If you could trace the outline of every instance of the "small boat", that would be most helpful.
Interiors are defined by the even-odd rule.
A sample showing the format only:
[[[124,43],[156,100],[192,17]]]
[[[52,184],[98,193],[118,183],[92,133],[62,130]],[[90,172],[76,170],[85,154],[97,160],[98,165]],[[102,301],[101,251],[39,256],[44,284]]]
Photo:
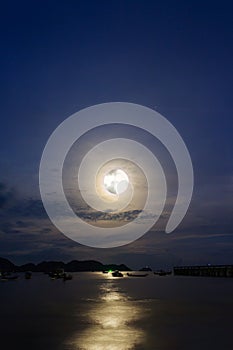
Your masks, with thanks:
[[[3,273],[0,278],[1,281],[10,281],[17,280],[19,276],[18,275],[14,275],[12,276],[11,274],[7,274]]]
[[[63,277],[63,281],[72,280],[73,276],[70,274],[68,274],[64,273]]]
[[[52,279],[56,279],[63,278],[64,274],[65,274],[64,269],[57,269],[54,271],[52,271],[48,273],[49,277]]]
[[[162,276],[171,275],[172,273],[172,271],[168,271],[160,270],[158,271],[154,271],[154,274],[157,275]]]
[[[147,274],[137,274],[127,273],[127,276],[132,277],[145,277],[149,275]]]
[[[112,276],[115,277],[123,277],[123,275],[120,271],[116,270],[117,271],[112,272]]]
[[[32,274],[32,273],[28,271],[26,272],[25,273],[25,279],[29,280],[30,278],[31,280]]]
[[[138,271],[150,272],[153,270],[148,266],[147,266],[142,268]]]

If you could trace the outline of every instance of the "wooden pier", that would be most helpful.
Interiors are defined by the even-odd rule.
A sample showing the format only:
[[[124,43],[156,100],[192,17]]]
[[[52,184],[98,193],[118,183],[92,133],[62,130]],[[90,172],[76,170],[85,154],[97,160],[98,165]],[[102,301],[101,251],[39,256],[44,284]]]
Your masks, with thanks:
[[[197,276],[218,277],[233,277],[233,265],[208,265],[204,266],[177,266],[173,268],[174,274],[174,275],[193,276]]]

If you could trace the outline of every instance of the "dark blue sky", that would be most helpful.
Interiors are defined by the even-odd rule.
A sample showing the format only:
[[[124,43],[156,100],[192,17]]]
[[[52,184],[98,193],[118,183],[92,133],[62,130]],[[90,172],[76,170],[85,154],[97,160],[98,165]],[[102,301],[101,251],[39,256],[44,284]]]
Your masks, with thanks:
[[[200,258],[201,263],[206,253],[217,263],[223,261],[227,251],[229,259],[232,253],[232,202],[233,168],[232,155],[233,101],[232,97],[233,85],[233,1],[163,1],[11,1],[1,6],[1,54],[0,58],[1,94],[1,121],[0,156],[2,203],[12,203],[2,206],[2,220],[5,224],[19,219],[12,207],[17,207],[12,198],[16,196],[18,201],[31,195],[38,196],[38,171],[41,154],[49,135],[65,118],[84,107],[103,102],[120,101],[132,102],[155,108],[174,124],[187,144],[193,161],[195,176],[195,185],[193,201],[187,221],[188,225],[181,227],[177,237],[184,232],[199,236],[187,242],[183,251],[170,241],[162,243],[164,247],[171,245],[171,251],[167,256],[178,256],[172,262],[180,259],[186,261],[182,252],[204,246],[199,234],[209,234],[210,240]],[[33,248],[34,240],[30,238],[31,244],[5,232],[4,226],[1,230],[1,255],[24,258],[36,256],[37,260],[44,255]],[[142,255],[152,254],[142,239],[141,248]],[[46,246],[44,256],[56,257],[55,246],[53,252]],[[33,236],[37,244],[46,244],[43,237]],[[72,245],[73,250],[67,257],[77,257],[76,246]],[[80,250],[81,257],[96,256],[93,251],[87,254]],[[21,228],[18,233],[26,236],[26,229]],[[216,241],[217,237],[211,238],[213,234],[225,235]],[[132,249],[124,249],[124,254],[132,254]],[[166,253],[160,255],[164,256],[161,261],[166,261]],[[38,219],[33,213],[32,222]],[[115,255],[121,256],[122,252],[118,250]],[[159,243],[149,239],[155,246]],[[60,248],[62,257],[63,248],[62,244]],[[24,252],[26,244],[28,253]]]

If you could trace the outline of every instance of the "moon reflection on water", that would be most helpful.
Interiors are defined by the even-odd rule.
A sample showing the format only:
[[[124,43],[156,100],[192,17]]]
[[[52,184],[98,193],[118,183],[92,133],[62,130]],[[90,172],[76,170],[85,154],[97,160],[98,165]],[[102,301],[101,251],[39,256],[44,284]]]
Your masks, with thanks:
[[[138,346],[142,346],[145,335],[143,331],[135,326],[145,315],[145,307],[137,301],[130,299],[125,293],[120,290],[109,276],[108,278],[100,287],[100,292],[101,294],[99,299],[89,301],[94,304],[87,312],[84,317],[88,319],[88,327],[80,334],[75,334],[69,342],[72,350],[130,350],[134,349]]]

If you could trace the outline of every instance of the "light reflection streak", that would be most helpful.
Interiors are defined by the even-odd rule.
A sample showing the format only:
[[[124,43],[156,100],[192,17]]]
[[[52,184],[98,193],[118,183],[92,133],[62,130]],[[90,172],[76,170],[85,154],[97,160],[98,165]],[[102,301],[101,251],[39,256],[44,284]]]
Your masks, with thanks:
[[[143,319],[145,312],[141,304],[136,301],[132,300],[124,293],[117,288],[118,283],[108,280],[100,286],[100,296],[98,300],[90,302],[93,304],[87,312],[85,316],[89,325],[81,334],[79,333],[75,334],[69,342],[72,350],[131,350],[143,343],[144,337],[144,332],[140,329],[136,327],[136,324]]]

